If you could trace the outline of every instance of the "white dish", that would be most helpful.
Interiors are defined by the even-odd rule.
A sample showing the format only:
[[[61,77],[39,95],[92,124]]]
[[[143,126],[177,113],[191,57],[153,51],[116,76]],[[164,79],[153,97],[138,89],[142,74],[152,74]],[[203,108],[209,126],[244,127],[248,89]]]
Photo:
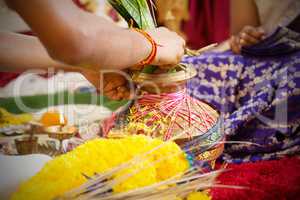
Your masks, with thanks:
[[[19,156],[12,156],[0,155],[0,199],[9,199],[9,196],[14,192],[15,192],[20,184],[36,174],[43,167],[45,163],[52,159],[52,158],[46,155],[36,154],[31,155]]]

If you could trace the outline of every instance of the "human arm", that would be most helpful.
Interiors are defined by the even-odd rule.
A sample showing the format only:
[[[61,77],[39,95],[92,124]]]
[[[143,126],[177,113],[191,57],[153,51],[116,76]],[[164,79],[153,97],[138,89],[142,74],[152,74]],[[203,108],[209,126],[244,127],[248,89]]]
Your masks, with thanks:
[[[256,27],[260,26],[260,21],[257,7],[254,1],[255,0],[230,0],[230,31],[232,35],[238,34],[246,25]]]
[[[125,86],[127,83],[125,78],[117,74],[104,74],[103,78],[104,80],[100,82],[100,75],[99,71],[90,70],[78,67],[68,65],[55,61],[49,57],[48,53],[40,42],[36,37],[25,35],[7,32],[0,32],[0,71],[15,72],[22,72],[31,69],[42,69],[46,73],[50,68],[53,71],[61,70],[71,72],[78,72],[84,75],[88,81],[89,81],[97,88],[99,92],[107,96],[112,99],[117,100],[128,98],[129,94]]]
[[[264,29],[260,28],[260,23],[257,6],[253,0],[230,0],[230,25],[231,37],[229,41],[231,49],[235,53],[240,53],[243,46],[249,46],[257,43],[263,39],[265,35]]]
[[[116,69],[126,68],[135,65],[147,57],[151,51],[151,45],[143,35],[131,30],[121,28],[102,18],[83,11],[78,8],[69,0],[51,1],[53,0],[32,0],[25,3],[23,0],[7,0],[8,5],[18,13],[37,35],[51,57],[56,60],[72,65],[88,67],[94,69],[101,69],[105,68]],[[177,34],[166,29],[160,29],[149,30],[148,32],[157,43],[161,44],[158,48],[157,55],[152,64],[159,65],[170,64],[174,64],[178,62],[183,54],[184,42]]]
[[[37,38],[33,36],[26,35],[9,32],[0,32],[0,71],[5,72],[3,71],[12,72],[22,72],[29,69],[44,69],[45,71],[50,68],[56,70],[75,71],[80,72],[81,68],[69,66],[59,62],[53,60],[49,56],[46,50]]]

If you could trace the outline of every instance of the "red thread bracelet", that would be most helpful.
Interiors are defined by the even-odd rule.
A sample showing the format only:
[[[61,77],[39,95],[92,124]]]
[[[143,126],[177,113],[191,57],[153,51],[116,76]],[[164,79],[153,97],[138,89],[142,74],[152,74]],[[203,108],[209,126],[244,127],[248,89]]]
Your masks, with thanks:
[[[140,29],[134,28],[131,29],[137,32],[142,34],[151,44],[152,48],[151,52],[147,58],[137,64],[137,66],[142,66],[151,64],[155,58],[157,53],[157,44],[150,35],[146,32]]]

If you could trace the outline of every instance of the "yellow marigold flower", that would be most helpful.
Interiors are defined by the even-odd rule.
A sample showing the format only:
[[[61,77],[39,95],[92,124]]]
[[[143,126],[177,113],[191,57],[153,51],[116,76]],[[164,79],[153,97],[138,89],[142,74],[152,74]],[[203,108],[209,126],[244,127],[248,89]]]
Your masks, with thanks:
[[[157,182],[156,175],[156,170],[155,168],[148,159],[143,159],[142,163],[141,161],[136,163],[132,166],[123,170],[114,177],[117,178],[126,175],[124,176],[133,174],[132,175],[128,180],[117,185],[113,188],[114,192],[119,192],[126,191],[138,188],[138,187],[142,187],[153,184]],[[141,181],[141,177],[144,177],[143,181]]]
[[[96,173],[101,173],[105,171],[129,160],[139,155],[140,160],[129,167],[123,170],[114,176],[115,179],[120,180],[118,178],[126,174],[133,174],[125,181],[121,182],[113,187],[113,192],[121,192],[149,185],[172,177],[185,171],[189,166],[188,162],[185,158],[184,153],[174,142],[163,142],[158,139],[154,139],[144,136],[131,136],[121,139],[98,139],[87,142],[68,153],[60,156],[50,161],[43,167],[41,171],[20,186],[17,192],[13,195],[12,199],[29,199],[33,200],[46,199],[52,199],[70,190],[79,186],[87,181],[83,175],[92,176]],[[157,150],[148,152],[154,148]]]
[[[190,194],[189,194],[187,198],[187,200],[211,200],[211,198],[207,193],[203,192],[194,192]]]

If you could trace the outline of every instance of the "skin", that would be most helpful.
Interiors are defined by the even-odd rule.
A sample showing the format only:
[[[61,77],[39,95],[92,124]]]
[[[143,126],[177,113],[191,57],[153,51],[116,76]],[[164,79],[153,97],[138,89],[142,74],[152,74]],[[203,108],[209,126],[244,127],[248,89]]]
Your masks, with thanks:
[[[127,99],[129,96],[129,91],[125,86],[127,83],[125,78],[119,74],[111,73],[104,74],[103,83],[101,82],[100,77],[100,72],[80,67],[76,67],[64,64],[60,62],[55,61],[49,57],[48,53],[44,47],[36,37],[13,33],[5,32],[0,32],[0,61],[1,71],[14,72],[22,72],[30,68],[33,69],[38,69],[45,70],[45,74],[50,67],[56,71],[61,70],[69,72],[78,72],[85,76],[87,80],[88,80],[97,88],[100,93],[105,95],[114,100]],[[18,46],[18,48],[14,47]]]
[[[231,0],[230,4],[231,12],[231,18],[230,16],[231,25],[230,30],[232,35],[229,41],[230,46],[232,51],[237,54],[240,54],[243,46],[248,46],[253,45],[259,42],[264,39],[265,35],[265,31],[261,28],[261,24],[259,20],[258,11],[255,2],[252,0]]]
[[[39,40],[36,37],[19,34],[7,32],[0,32],[0,61],[1,71],[16,72],[20,72],[24,71],[28,69],[42,69],[47,70],[48,68],[63,69],[67,71],[76,71],[80,72],[82,68],[69,66],[60,62],[55,61],[50,58],[46,50]]]
[[[20,15],[38,37],[52,59],[71,65],[87,67],[91,69],[97,70],[105,68],[114,69],[123,69],[135,65],[146,58],[150,53],[152,48],[148,40],[141,34],[131,30],[121,28],[114,24],[102,18],[80,10],[72,1],[68,0],[52,1],[54,0],[31,0],[25,3],[23,0],[6,0],[7,4]],[[184,53],[185,42],[181,37],[165,28],[158,28],[156,29],[147,31],[159,45],[157,55],[152,64],[157,65],[175,64],[179,62]]]
[[[131,94],[130,93],[129,89],[127,86],[127,82],[126,78],[118,74],[114,73],[112,73],[104,74],[103,79],[103,87],[101,81],[99,73],[95,73],[94,71],[89,70],[85,70],[81,72],[93,85],[98,86],[98,91],[113,100],[116,100],[129,99]]]
[[[150,53],[152,48],[150,42],[141,34],[132,30],[121,28],[110,22],[102,18],[83,11],[78,8],[69,0],[61,0],[57,1],[49,0],[31,0],[25,3],[23,0],[6,0],[8,6],[19,14],[37,36],[37,37],[27,36],[5,32],[0,32],[0,71],[23,71],[29,69],[47,69],[51,67],[57,70],[74,71],[82,73],[85,77],[99,89],[101,88],[99,70],[106,69],[114,69],[121,70],[135,65],[146,58]],[[184,53],[185,41],[175,33],[163,27],[147,31],[156,43],[159,44],[156,56],[151,64],[164,67],[173,65],[179,63]],[[128,91],[125,86],[127,83],[123,77],[117,74],[105,74],[104,79],[104,88],[101,92],[113,99],[119,100],[128,97]]]

